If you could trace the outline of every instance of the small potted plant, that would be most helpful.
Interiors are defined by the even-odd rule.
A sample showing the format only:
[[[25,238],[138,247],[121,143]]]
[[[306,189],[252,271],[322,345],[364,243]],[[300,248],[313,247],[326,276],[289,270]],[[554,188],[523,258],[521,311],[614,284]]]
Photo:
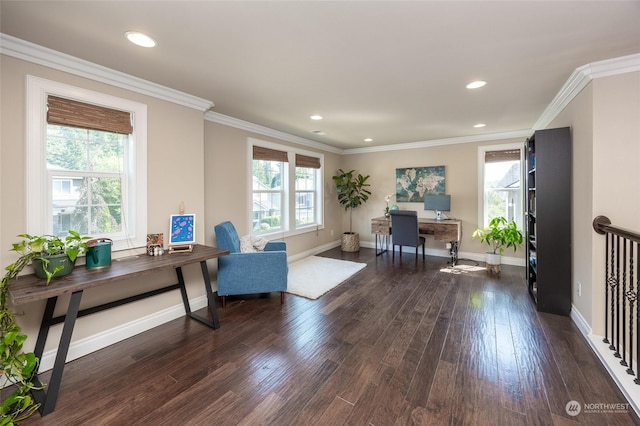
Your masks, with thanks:
[[[52,235],[35,236],[28,234],[21,234],[18,236],[24,239],[21,242],[13,244],[12,250],[17,252],[24,256],[28,256],[32,263],[34,270],[34,274],[40,278],[46,279],[47,286],[52,279],[66,275],[72,272],[78,256],[85,253],[87,248],[86,243],[91,237],[85,236],[81,236],[77,231],[69,230],[68,235],[63,238],[58,236]]]
[[[495,217],[490,222],[488,227],[484,228],[479,228],[474,231],[472,235],[473,238],[479,238],[481,242],[488,244],[493,250],[486,252],[487,258],[486,257],[487,270],[495,272],[500,272],[501,258],[505,248],[513,248],[515,253],[518,246],[522,245],[523,241],[523,236],[521,232],[514,221],[509,222],[503,217]]]
[[[352,210],[365,203],[371,194],[366,188],[370,186],[367,182],[369,175],[365,176],[359,174],[354,176],[354,170],[346,172],[339,168],[339,174],[332,177],[336,185],[338,200],[349,212],[349,232],[343,233],[341,247],[342,251],[351,252],[359,251],[360,246],[359,241],[359,234],[352,232]]]

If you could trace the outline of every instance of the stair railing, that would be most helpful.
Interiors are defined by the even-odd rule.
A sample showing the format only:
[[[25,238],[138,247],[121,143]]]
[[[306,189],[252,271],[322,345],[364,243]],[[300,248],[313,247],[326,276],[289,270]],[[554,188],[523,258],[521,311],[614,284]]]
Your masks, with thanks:
[[[640,385],[640,379],[634,369],[634,360],[637,366],[640,361],[638,355],[638,349],[640,338],[640,278],[638,270],[640,263],[640,233],[612,225],[610,220],[604,216],[597,216],[593,221],[593,229],[599,234],[605,235],[605,336],[603,340],[620,360],[620,364],[627,368],[626,373],[635,376],[634,382]]]

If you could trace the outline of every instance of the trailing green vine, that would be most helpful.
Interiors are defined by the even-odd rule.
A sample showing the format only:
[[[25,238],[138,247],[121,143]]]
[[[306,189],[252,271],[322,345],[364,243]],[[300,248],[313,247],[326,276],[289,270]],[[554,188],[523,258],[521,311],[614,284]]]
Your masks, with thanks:
[[[0,387],[4,393],[7,389],[14,390],[11,394],[3,398],[0,404],[0,426],[13,425],[35,413],[39,407],[32,398],[31,391],[34,387],[31,377],[38,365],[38,360],[33,352],[23,352],[23,345],[28,336],[21,333],[21,328],[16,324],[14,312],[8,308],[9,286],[18,276],[20,272],[37,254],[33,252],[22,252],[19,259],[5,268],[6,272],[1,281],[0,288]],[[13,250],[17,252],[19,247],[14,244]]]

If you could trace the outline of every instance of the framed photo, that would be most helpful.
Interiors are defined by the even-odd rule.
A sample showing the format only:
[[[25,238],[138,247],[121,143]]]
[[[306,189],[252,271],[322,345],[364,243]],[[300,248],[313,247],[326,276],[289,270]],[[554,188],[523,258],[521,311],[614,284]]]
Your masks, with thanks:
[[[431,166],[429,167],[421,167],[397,168],[395,177],[396,187],[396,201],[401,202],[423,202],[425,194],[445,194],[445,166]]]
[[[169,245],[178,245],[195,244],[195,231],[196,221],[195,214],[180,214],[178,215],[171,215],[170,220],[169,241]]]

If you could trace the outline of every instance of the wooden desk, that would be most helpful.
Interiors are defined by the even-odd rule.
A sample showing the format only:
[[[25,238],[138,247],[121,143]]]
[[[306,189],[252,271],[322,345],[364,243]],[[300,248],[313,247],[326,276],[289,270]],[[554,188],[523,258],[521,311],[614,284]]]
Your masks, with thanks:
[[[216,258],[228,254],[226,250],[196,244],[192,252],[166,254],[161,256],[149,256],[145,254],[114,260],[109,267],[97,269],[88,269],[84,266],[79,266],[69,275],[53,280],[49,286],[43,285],[45,281],[32,275],[21,276],[9,287],[9,293],[14,306],[46,299],[47,301],[34,351],[36,357],[41,360],[50,327],[55,324],[64,323],[51,377],[46,392],[42,389],[32,391],[34,398],[40,404],[40,411],[43,416],[54,410],[60,386],[74,326],[77,318],[174,290],[180,290],[185,308],[186,315],[216,329],[220,327],[208,271],[206,260]],[[141,277],[150,273],[168,269],[175,269],[178,283],[83,310],[78,309],[84,289],[106,285],[122,280]],[[191,311],[181,267],[185,265],[200,262],[210,312],[212,320],[199,316]],[[65,315],[54,317],[54,312],[58,296],[71,292],[69,304]],[[42,384],[35,373],[33,381],[37,388],[42,388]]]
[[[457,261],[458,257],[458,246],[461,236],[461,220],[444,220],[438,221],[434,219],[422,218],[418,218],[419,233],[434,235],[435,240],[448,242],[451,244],[450,251],[451,261],[454,266]],[[392,235],[391,217],[387,218],[383,216],[371,219],[371,232],[376,236],[376,255],[379,255],[387,251],[388,247],[389,236]],[[378,238],[385,241],[386,247],[383,249],[381,240],[381,251],[378,253]]]

